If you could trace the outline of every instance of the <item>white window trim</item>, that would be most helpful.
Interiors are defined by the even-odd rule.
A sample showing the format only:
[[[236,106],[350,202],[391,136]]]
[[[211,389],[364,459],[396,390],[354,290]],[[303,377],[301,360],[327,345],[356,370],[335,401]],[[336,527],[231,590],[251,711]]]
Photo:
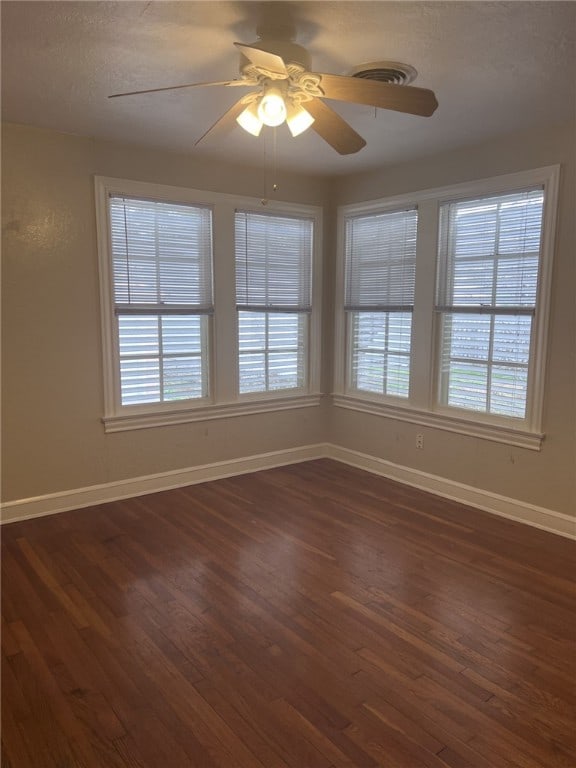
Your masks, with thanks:
[[[318,405],[320,401],[320,379],[322,254],[322,211],[320,207],[272,200],[266,202],[266,211],[304,216],[314,219],[313,286],[308,353],[308,385],[304,389],[238,395],[238,345],[234,263],[234,216],[236,209],[261,212],[263,203],[260,199],[108,177],[95,176],[96,223],[99,260],[104,396],[104,414],[102,418],[106,433],[229,417]],[[108,198],[114,194],[209,206],[213,212],[213,257],[214,309],[209,332],[209,398],[137,406],[120,405],[118,340],[115,330]]]
[[[560,165],[555,165],[516,173],[338,207],[334,368],[333,405],[345,408],[539,451],[543,440],[542,417],[550,307],[550,296],[556,223]],[[434,311],[438,233],[438,211],[441,203],[461,198],[503,193],[536,185],[544,186],[544,200],[542,253],[534,329],[534,343],[528,383],[529,395],[526,418],[520,425],[513,420],[435,405],[435,394],[439,375],[437,317]],[[343,307],[344,287],[344,270],[345,220],[347,216],[387,210],[410,205],[418,206],[418,235],[416,269],[416,289],[413,327],[409,402],[388,396],[371,396],[350,389],[347,384],[348,357],[347,320]],[[434,319],[431,323],[417,321],[421,317]]]

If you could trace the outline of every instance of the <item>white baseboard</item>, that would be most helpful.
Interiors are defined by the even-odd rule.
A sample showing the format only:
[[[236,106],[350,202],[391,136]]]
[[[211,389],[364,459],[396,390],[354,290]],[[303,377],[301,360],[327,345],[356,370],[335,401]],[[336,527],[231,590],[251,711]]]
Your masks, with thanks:
[[[570,538],[576,539],[576,518],[568,515],[507,497],[404,466],[398,465],[383,459],[348,449],[329,443],[327,457],[432,493],[439,496],[462,503],[487,512]]]
[[[218,479],[321,458],[330,458],[364,470],[503,517],[530,525],[566,537],[576,539],[576,518],[554,511],[450,480],[332,444],[320,443],[311,445],[145,476],[9,502],[3,504],[1,522],[6,523],[38,517]]]
[[[0,523],[6,523],[38,517],[105,503],[228,477],[321,458],[327,455],[327,444],[318,444],[305,446],[176,470],[77,489],[8,502],[2,505]]]

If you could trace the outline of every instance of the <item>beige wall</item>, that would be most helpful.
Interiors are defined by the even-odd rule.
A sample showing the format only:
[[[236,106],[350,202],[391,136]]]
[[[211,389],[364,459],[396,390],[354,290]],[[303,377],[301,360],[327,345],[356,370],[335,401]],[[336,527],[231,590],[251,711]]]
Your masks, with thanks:
[[[330,181],[280,173],[280,196],[285,200],[329,205],[331,211],[325,222],[326,240],[324,359],[323,387],[328,390],[331,364],[334,245],[334,206],[552,164],[562,163],[559,224],[553,282],[552,312],[544,415],[545,441],[540,453],[426,428],[424,451],[414,449],[415,426],[381,417],[322,407],[105,435],[100,419],[103,409],[98,283],[93,184],[95,174],[255,196],[262,195],[263,170],[221,165],[187,156],[109,143],[21,126],[6,125],[3,134],[3,444],[3,498],[8,501],[329,440],[355,450],[564,513],[576,514],[576,356],[574,222],[576,161],[573,125],[533,135],[510,137],[403,166]]]
[[[114,144],[22,126],[6,125],[3,131],[3,475],[3,500],[24,498],[319,442],[324,434],[322,408],[310,408],[105,435],[100,419],[103,412],[103,382],[101,362],[98,276],[93,175],[97,174],[260,197],[262,193],[263,170],[198,161],[192,157]],[[324,181],[279,173],[279,197],[285,200],[318,204],[327,197]]]
[[[559,212],[554,265],[548,352],[549,360],[545,389],[544,414],[545,439],[541,451],[536,452],[366,414],[337,409],[332,413],[329,439],[337,444],[400,464],[532,504],[576,516],[576,240],[575,229],[576,127],[572,124],[537,133],[504,137],[473,148],[467,148],[400,166],[340,179],[331,189],[333,205],[369,200],[561,163]],[[415,450],[415,432],[424,433],[424,450]]]

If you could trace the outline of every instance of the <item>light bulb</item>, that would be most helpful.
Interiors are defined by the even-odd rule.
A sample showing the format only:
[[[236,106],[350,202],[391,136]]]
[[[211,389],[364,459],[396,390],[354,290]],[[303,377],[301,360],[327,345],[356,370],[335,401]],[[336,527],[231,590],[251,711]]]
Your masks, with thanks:
[[[314,121],[314,117],[299,104],[288,103],[287,108],[287,121],[288,127],[293,137],[298,136],[310,127]]]
[[[282,94],[278,88],[272,87],[267,89],[260,102],[258,109],[258,117],[266,126],[274,127],[283,123],[286,118],[286,106]]]
[[[263,123],[259,116],[256,102],[251,102],[244,110],[236,119],[236,120],[241,127],[249,133],[255,136],[259,136]]]

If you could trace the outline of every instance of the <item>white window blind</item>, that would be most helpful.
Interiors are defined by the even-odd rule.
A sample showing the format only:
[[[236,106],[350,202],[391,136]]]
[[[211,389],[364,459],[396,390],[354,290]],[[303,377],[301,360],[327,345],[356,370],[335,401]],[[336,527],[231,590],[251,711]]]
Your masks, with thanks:
[[[532,327],[536,304],[541,247],[542,218],[544,197],[543,188],[537,188],[490,197],[446,203],[440,208],[439,264],[437,290],[437,311],[441,313],[440,404],[508,417],[525,418],[532,342]]]
[[[121,400],[122,405],[139,405],[206,397],[208,386],[207,367],[207,318],[213,312],[212,293],[212,221],[210,208],[111,195],[109,199],[114,304],[117,321]]]
[[[296,389],[306,387],[309,328],[309,316],[312,305],[312,281],[313,221],[307,218],[236,211],[235,223],[236,299],[238,314],[239,338],[239,390],[241,394]]]
[[[345,309],[348,315],[348,332],[350,355],[349,386],[356,390],[408,398],[410,363],[412,315],[413,310],[416,261],[417,209],[412,209],[381,212],[348,217],[345,221]]]

